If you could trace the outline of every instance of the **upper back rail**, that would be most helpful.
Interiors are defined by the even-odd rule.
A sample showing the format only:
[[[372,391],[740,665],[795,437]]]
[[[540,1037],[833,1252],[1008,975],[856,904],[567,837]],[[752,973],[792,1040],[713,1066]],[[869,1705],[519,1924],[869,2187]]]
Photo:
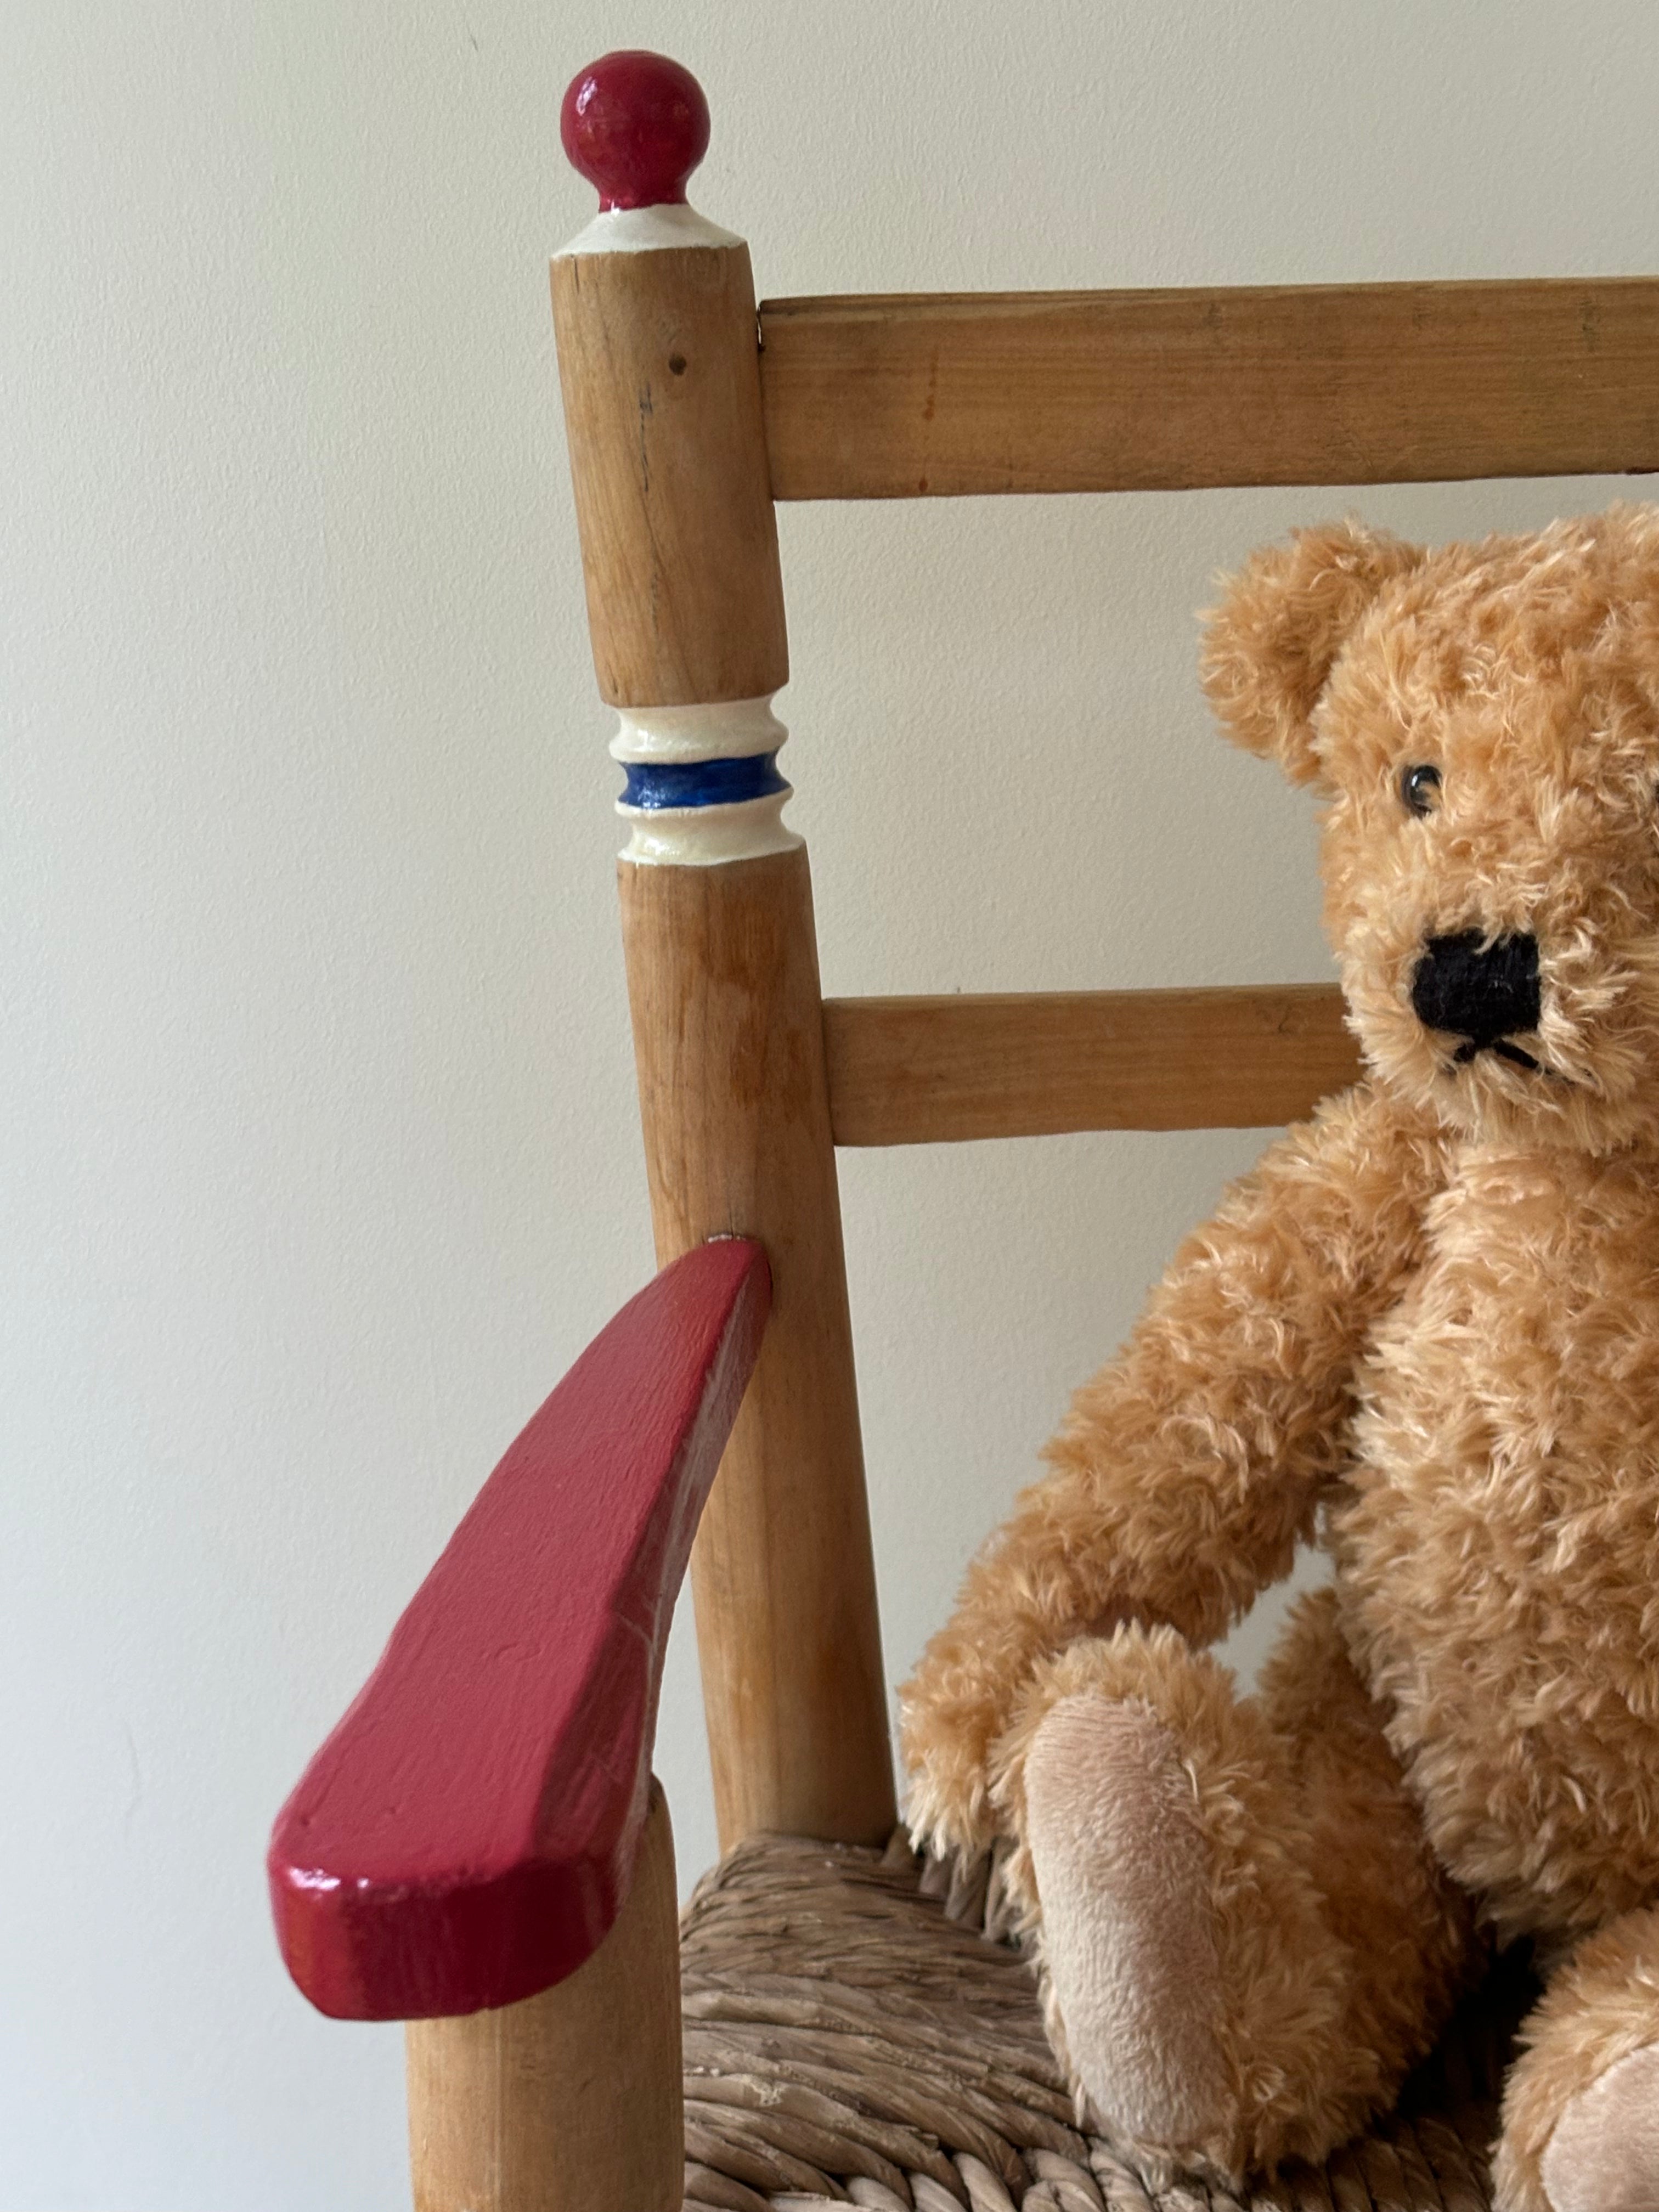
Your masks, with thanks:
[[[760,305],[761,382],[773,498],[799,500],[1410,482],[1659,471],[1659,279],[1643,277],[1121,291],[798,298]]]

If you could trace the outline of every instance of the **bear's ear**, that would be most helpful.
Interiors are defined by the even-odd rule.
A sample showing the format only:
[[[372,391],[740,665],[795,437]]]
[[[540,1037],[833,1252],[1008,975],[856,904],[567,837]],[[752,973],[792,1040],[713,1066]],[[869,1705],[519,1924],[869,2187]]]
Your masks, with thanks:
[[[1292,782],[1308,783],[1319,776],[1311,725],[1312,714],[1342,647],[1384,586],[1422,561],[1424,551],[1388,534],[1348,522],[1299,530],[1288,544],[1255,553],[1236,574],[1223,579],[1224,597],[1206,617],[1201,676],[1206,696],[1230,736],[1252,752],[1277,760]]]

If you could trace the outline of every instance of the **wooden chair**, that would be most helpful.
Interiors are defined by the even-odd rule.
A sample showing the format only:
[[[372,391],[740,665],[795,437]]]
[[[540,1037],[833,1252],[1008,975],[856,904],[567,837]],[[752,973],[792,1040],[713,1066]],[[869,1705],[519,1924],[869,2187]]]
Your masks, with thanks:
[[[696,81],[660,58],[624,53],[581,74],[563,107],[566,149],[600,189],[602,213],[552,264],[554,308],[595,662],[627,777],[620,898],[659,1275],[587,1352],[502,1462],[276,1824],[270,1868],[280,1940],[300,1987],[331,2014],[407,2020],[414,2196],[422,2212],[636,2212],[849,2200],[873,2206],[1085,2208],[1149,2204],[1129,2171],[1073,2130],[1018,1956],[963,1927],[981,1899],[938,1899],[895,1829],[896,1810],[836,1188],[835,1148],[1081,1130],[1280,1125],[1356,1073],[1335,990],[1316,988],[822,1001],[806,851],[785,824],[773,697],[789,673],[775,501],[1551,475],[1659,467],[1659,281],[1498,283],[1213,291],[754,300],[748,249],[684,204],[708,123]],[[1491,2079],[1475,2033],[1396,2123],[1261,2203],[1485,2204],[1479,2141]],[[724,1864],[691,1908],[685,1948],[690,2125],[684,2101],[672,1843],[648,1765],[663,1644],[689,1552]]]

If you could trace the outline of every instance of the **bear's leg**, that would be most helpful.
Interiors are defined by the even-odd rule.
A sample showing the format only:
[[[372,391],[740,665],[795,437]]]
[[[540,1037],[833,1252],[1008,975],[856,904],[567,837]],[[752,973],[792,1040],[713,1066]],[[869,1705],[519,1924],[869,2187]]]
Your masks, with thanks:
[[[1002,1746],[996,1792],[1018,1844],[1008,1875],[1039,1925],[1049,2027],[1091,2116],[1158,2181],[1191,2169],[1237,2180],[1291,2155],[1321,2158],[1390,2099],[1412,2063],[1425,2051],[1468,1974],[1476,1950],[1468,1908],[1437,1873],[1373,1706],[1348,1663],[1328,1591],[1297,1607],[1257,1698],[1237,1699],[1227,1671],[1167,1628],[1122,1628],[1109,1639],[1078,1644],[1046,1664]]]
[[[1495,2180],[1500,2212],[1652,2212],[1659,2204],[1659,1907],[1626,1914],[1585,1940],[1555,1972],[1523,2031],[1523,2049],[1506,2086]]]

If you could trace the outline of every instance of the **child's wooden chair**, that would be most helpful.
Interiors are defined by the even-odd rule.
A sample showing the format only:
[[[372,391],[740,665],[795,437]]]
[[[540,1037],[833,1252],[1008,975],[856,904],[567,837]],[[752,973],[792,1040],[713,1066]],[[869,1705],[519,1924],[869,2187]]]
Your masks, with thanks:
[[[835,1148],[1091,1129],[1272,1126],[1298,1116],[1356,1071],[1333,988],[822,1001],[806,852],[785,823],[773,696],[788,675],[774,501],[1495,477],[1659,468],[1659,281],[1497,283],[1224,291],[799,299],[755,306],[747,247],[684,204],[708,128],[696,81],[659,57],[616,54],[576,79],[563,106],[565,148],[600,190],[602,213],[553,264],[554,306],[595,661],[627,778],[620,896],[659,1275],[591,1348],[504,1459],[278,1820],[270,1863],[280,1939],[300,1987],[334,2015],[407,2019],[414,2195],[422,2212],[643,2212],[826,2203],[1080,2212],[1201,2199],[1148,2197],[1107,2146],[1077,2133],[1018,1955],[961,1923],[986,1914],[981,1893],[939,1900],[895,1826],[896,1811],[836,1189]],[[1490,2019],[1376,2135],[1257,2199],[1261,2204],[1485,2205]],[[684,2096],[672,1843],[649,1765],[662,1647],[689,1552],[724,1862],[692,1904],[684,1932]]]

